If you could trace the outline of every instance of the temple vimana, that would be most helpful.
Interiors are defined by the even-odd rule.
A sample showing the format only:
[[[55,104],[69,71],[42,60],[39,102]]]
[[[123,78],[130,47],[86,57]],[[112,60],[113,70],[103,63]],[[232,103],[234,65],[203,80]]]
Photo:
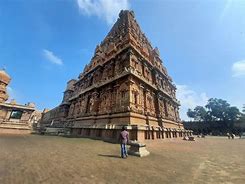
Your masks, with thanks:
[[[62,103],[57,107],[49,111],[44,111],[42,116],[41,123],[42,127],[64,128],[69,131],[70,135],[76,136],[96,138],[109,141],[116,141],[121,130],[122,126],[126,126],[130,134],[130,139],[139,141],[152,140],[181,137],[191,135],[191,131],[184,129],[179,117],[179,108],[180,104],[176,97],[176,88],[166,70],[161,59],[157,48],[153,48],[145,35],[141,30],[135,18],[134,12],[126,10],[122,10],[119,15],[118,19],[106,37],[96,48],[93,56],[90,62],[84,69],[77,79],[73,79],[67,82],[67,86],[65,90]]]

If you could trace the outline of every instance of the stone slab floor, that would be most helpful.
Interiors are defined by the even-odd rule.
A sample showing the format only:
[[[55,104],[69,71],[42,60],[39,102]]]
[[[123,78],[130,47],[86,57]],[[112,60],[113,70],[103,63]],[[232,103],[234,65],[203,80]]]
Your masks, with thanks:
[[[119,145],[107,143],[102,141],[82,138],[67,138],[51,136],[27,135],[0,135],[0,184],[22,184],[49,183],[58,184],[81,183],[86,184],[95,183],[97,184],[110,183],[114,184],[119,183],[127,184],[162,183],[188,184],[193,183],[203,184],[201,183],[227,183],[245,184],[245,139],[228,140],[227,138],[220,138],[208,137],[204,139],[199,139],[195,142],[188,142],[180,140],[165,140],[146,145],[151,154],[149,157],[140,158],[129,156],[128,160],[119,158]]]

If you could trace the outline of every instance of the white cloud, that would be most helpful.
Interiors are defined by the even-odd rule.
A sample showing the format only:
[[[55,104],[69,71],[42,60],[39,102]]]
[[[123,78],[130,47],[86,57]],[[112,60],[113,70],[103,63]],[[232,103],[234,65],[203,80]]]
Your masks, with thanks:
[[[51,51],[44,49],[43,52],[44,57],[50,62],[58,65],[63,65],[63,63],[62,59],[61,59],[58,57]]]
[[[110,25],[116,20],[121,9],[129,9],[130,6],[129,1],[130,0],[77,0],[77,3],[81,12],[82,13],[89,16],[95,15],[104,20]]]
[[[206,105],[207,102],[209,98],[205,92],[199,93],[191,89],[190,88],[189,86],[185,85],[177,85],[177,90],[176,94],[178,101],[179,99],[181,104],[180,109],[180,115],[181,119],[186,120],[188,120],[188,116],[186,115],[188,108],[190,108],[192,109],[199,105],[202,106]]]
[[[225,4],[223,9],[220,15],[220,21],[222,22],[232,8],[233,3],[234,5],[234,0],[227,0],[223,2],[225,3]]]
[[[238,77],[245,76],[245,60],[243,60],[235,62],[232,66],[232,71],[233,75],[231,76],[236,77]]]

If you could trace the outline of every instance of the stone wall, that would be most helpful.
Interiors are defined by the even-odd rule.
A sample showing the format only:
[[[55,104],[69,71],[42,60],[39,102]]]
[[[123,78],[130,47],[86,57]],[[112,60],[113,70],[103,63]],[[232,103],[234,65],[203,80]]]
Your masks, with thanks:
[[[192,136],[192,131],[184,130],[170,129],[172,128],[163,129],[159,128],[155,129],[152,127],[144,127],[128,126],[127,130],[128,130],[129,134],[129,138],[131,141],[136,140],[142,142],[150,141],[151,140],[161,140],[169,138],[182,138],[185,136]],[[80,137],[84,137],[96,139],[101,139],[105,141],[114,142],[118,142],[120,133],[121,131],[120,127],[116,127],[112,128],[75,128],[71,129],[71,136]]]
[[[33,129],[33,128],[37,123],[40,120],[41,116],[39,112],[35,110],[34,106],[29,106],[33,104],[24,105],[20,105],[11,103],[0,103],[0,133],[17,133],[15,134],[24,133],[30,133]],[[16,113],[20,113],[19,114],[18,116],[13,115]]]
[[[130,11],[123,11],[119,14],[119,18],[106,37],[96,48],[94,54],[90,62],[79,75],[78,79],[68,81],[63,100],[61,105],[43,115],[42,122],[54,126],[62,126],[66,128],[70,128],[73,135],[79,135],[84,136],[91,133],[92,137],[96,135],[112,137],[116,135],[120,129],[114,127],[131,126],[137,127],[129,131],[134,139],[152,139],[166,133],[158,133],[167,128],[166,132],[174,132],[173,134],[167,133],[164,137],[175,137],[176,132],[183,131],[183,127],[179,117],[179,103],[176,97],[176,88],[166,70],[161,59],[157,48],[153,48],[139,26],[135,19],[134,13]]]

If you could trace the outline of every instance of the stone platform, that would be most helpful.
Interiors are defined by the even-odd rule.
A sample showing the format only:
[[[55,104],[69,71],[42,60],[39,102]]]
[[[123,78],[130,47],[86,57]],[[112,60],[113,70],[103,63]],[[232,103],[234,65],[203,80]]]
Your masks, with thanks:
[[[133,141],[129,143],[130,147],[128,153],[130,155],[141,157],[147,156],[151,153],[150,152],[146,150],[146,144],[141,143],[136,141]]]

